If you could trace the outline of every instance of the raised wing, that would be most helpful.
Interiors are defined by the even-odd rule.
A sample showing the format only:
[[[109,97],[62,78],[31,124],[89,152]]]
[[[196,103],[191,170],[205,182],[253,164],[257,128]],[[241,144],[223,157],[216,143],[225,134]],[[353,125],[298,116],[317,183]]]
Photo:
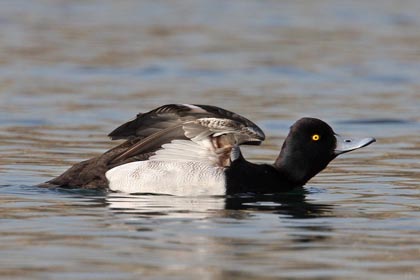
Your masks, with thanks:
[[[135,143],[129,148],[114,159],[113,162],[120,162],[137,155],[155,151],[165,144],[170,143],[174,140],[190,140],[197,144],[206,146],[210,142],[212,147],[221,158],[221,161],[225,162],[226,154],[234,147],[243,144],[259,144],[265,139],[265,135],[259,127],[247,119],[237,114],[217,107],[205,105],[180,105],[173,104],[163,106],[142,115],[138,115],[136,119],[121,126],[109,134],[114,139],[135,139]]]
[[[121,139],[144,138],[162,130],[182,124],[188,121],[196,120],[200,118],[216,118],[233,120],[255,130],[261,139],[260,142],[264,140],[265,136],[262,130],[255,124],[249,120],[235,113],[215,106],[205,105],[177,104],[167,104],[143,114],[139,113],[135,119],[124,124],[117,128],[108,135],[113,140]]]

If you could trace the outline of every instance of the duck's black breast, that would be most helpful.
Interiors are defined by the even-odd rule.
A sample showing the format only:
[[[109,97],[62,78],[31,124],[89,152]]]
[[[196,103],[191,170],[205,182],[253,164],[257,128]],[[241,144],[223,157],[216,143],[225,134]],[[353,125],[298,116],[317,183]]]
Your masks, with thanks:
[[[287,175],[273,165],[271,164],[255,164],[247,161],[241,157],[231,163],[231,165],[225,169],[226,183],[226,194],[249,193],[275,193],[288,191],[301,186],[303,185],[290,180]]]

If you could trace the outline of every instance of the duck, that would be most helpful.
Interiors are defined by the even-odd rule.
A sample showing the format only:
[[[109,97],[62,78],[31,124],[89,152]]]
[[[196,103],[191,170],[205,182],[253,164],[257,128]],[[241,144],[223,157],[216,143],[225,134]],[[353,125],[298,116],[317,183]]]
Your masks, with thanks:
[[[304,117],[298,120],[292,125],[277,157],[272,164],[250,162],[245,159],[241,151],[241,145],[259,145],[266,139],[262,129],[250,120],[236,113],[211,105],[183,104],[167,104],[154,109],[146,113],[139,113],[134,119],[119,126],[108,135],[113,140],[124,140],[120,144],[100,155],[75,164],[59,176],[39,185],[43,187],[94,189],[116,192],[159,194],[185,196],[216,195],[230,195],[246,193],[263,194],[283,193],[305,185],[310,179],[327,167],[329,163],[339,155],[365,147],[376,141],[374,137],[360,138],[342,137],[334,132],[330,125],[320,119],[309,117]]]

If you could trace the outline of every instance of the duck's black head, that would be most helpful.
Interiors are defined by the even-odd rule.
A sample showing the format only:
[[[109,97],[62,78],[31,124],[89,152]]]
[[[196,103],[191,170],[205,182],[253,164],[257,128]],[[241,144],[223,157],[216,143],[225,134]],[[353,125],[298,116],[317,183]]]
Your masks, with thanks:
[[[366,146],[375,141],[375,138],[365,138],[361,139],[347,138],[343,138],[334,133],[333,129],[326,123],[321,120],[314,118],[302,118],[293,124],[287,137],[282,147],[280,154],[274,165],[294,183],[303,185],[310,179],[326,167],[330,161],[334,159],[337,155],[357,149]]]

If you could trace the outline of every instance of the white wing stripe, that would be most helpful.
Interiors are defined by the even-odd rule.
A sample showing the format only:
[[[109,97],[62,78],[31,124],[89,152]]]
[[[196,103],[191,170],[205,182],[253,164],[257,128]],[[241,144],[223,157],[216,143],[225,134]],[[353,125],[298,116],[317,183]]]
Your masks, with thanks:
[[[219,162],[219,157],[211,144],[210,139],[207,138],[199,142],[195,142],[188,140],[174,140],[170,143],[164,144],[161,149],[157,151],[154,155],[149,158],[150,161],[192,161],[205,163],[211,166],[216,166]]]

